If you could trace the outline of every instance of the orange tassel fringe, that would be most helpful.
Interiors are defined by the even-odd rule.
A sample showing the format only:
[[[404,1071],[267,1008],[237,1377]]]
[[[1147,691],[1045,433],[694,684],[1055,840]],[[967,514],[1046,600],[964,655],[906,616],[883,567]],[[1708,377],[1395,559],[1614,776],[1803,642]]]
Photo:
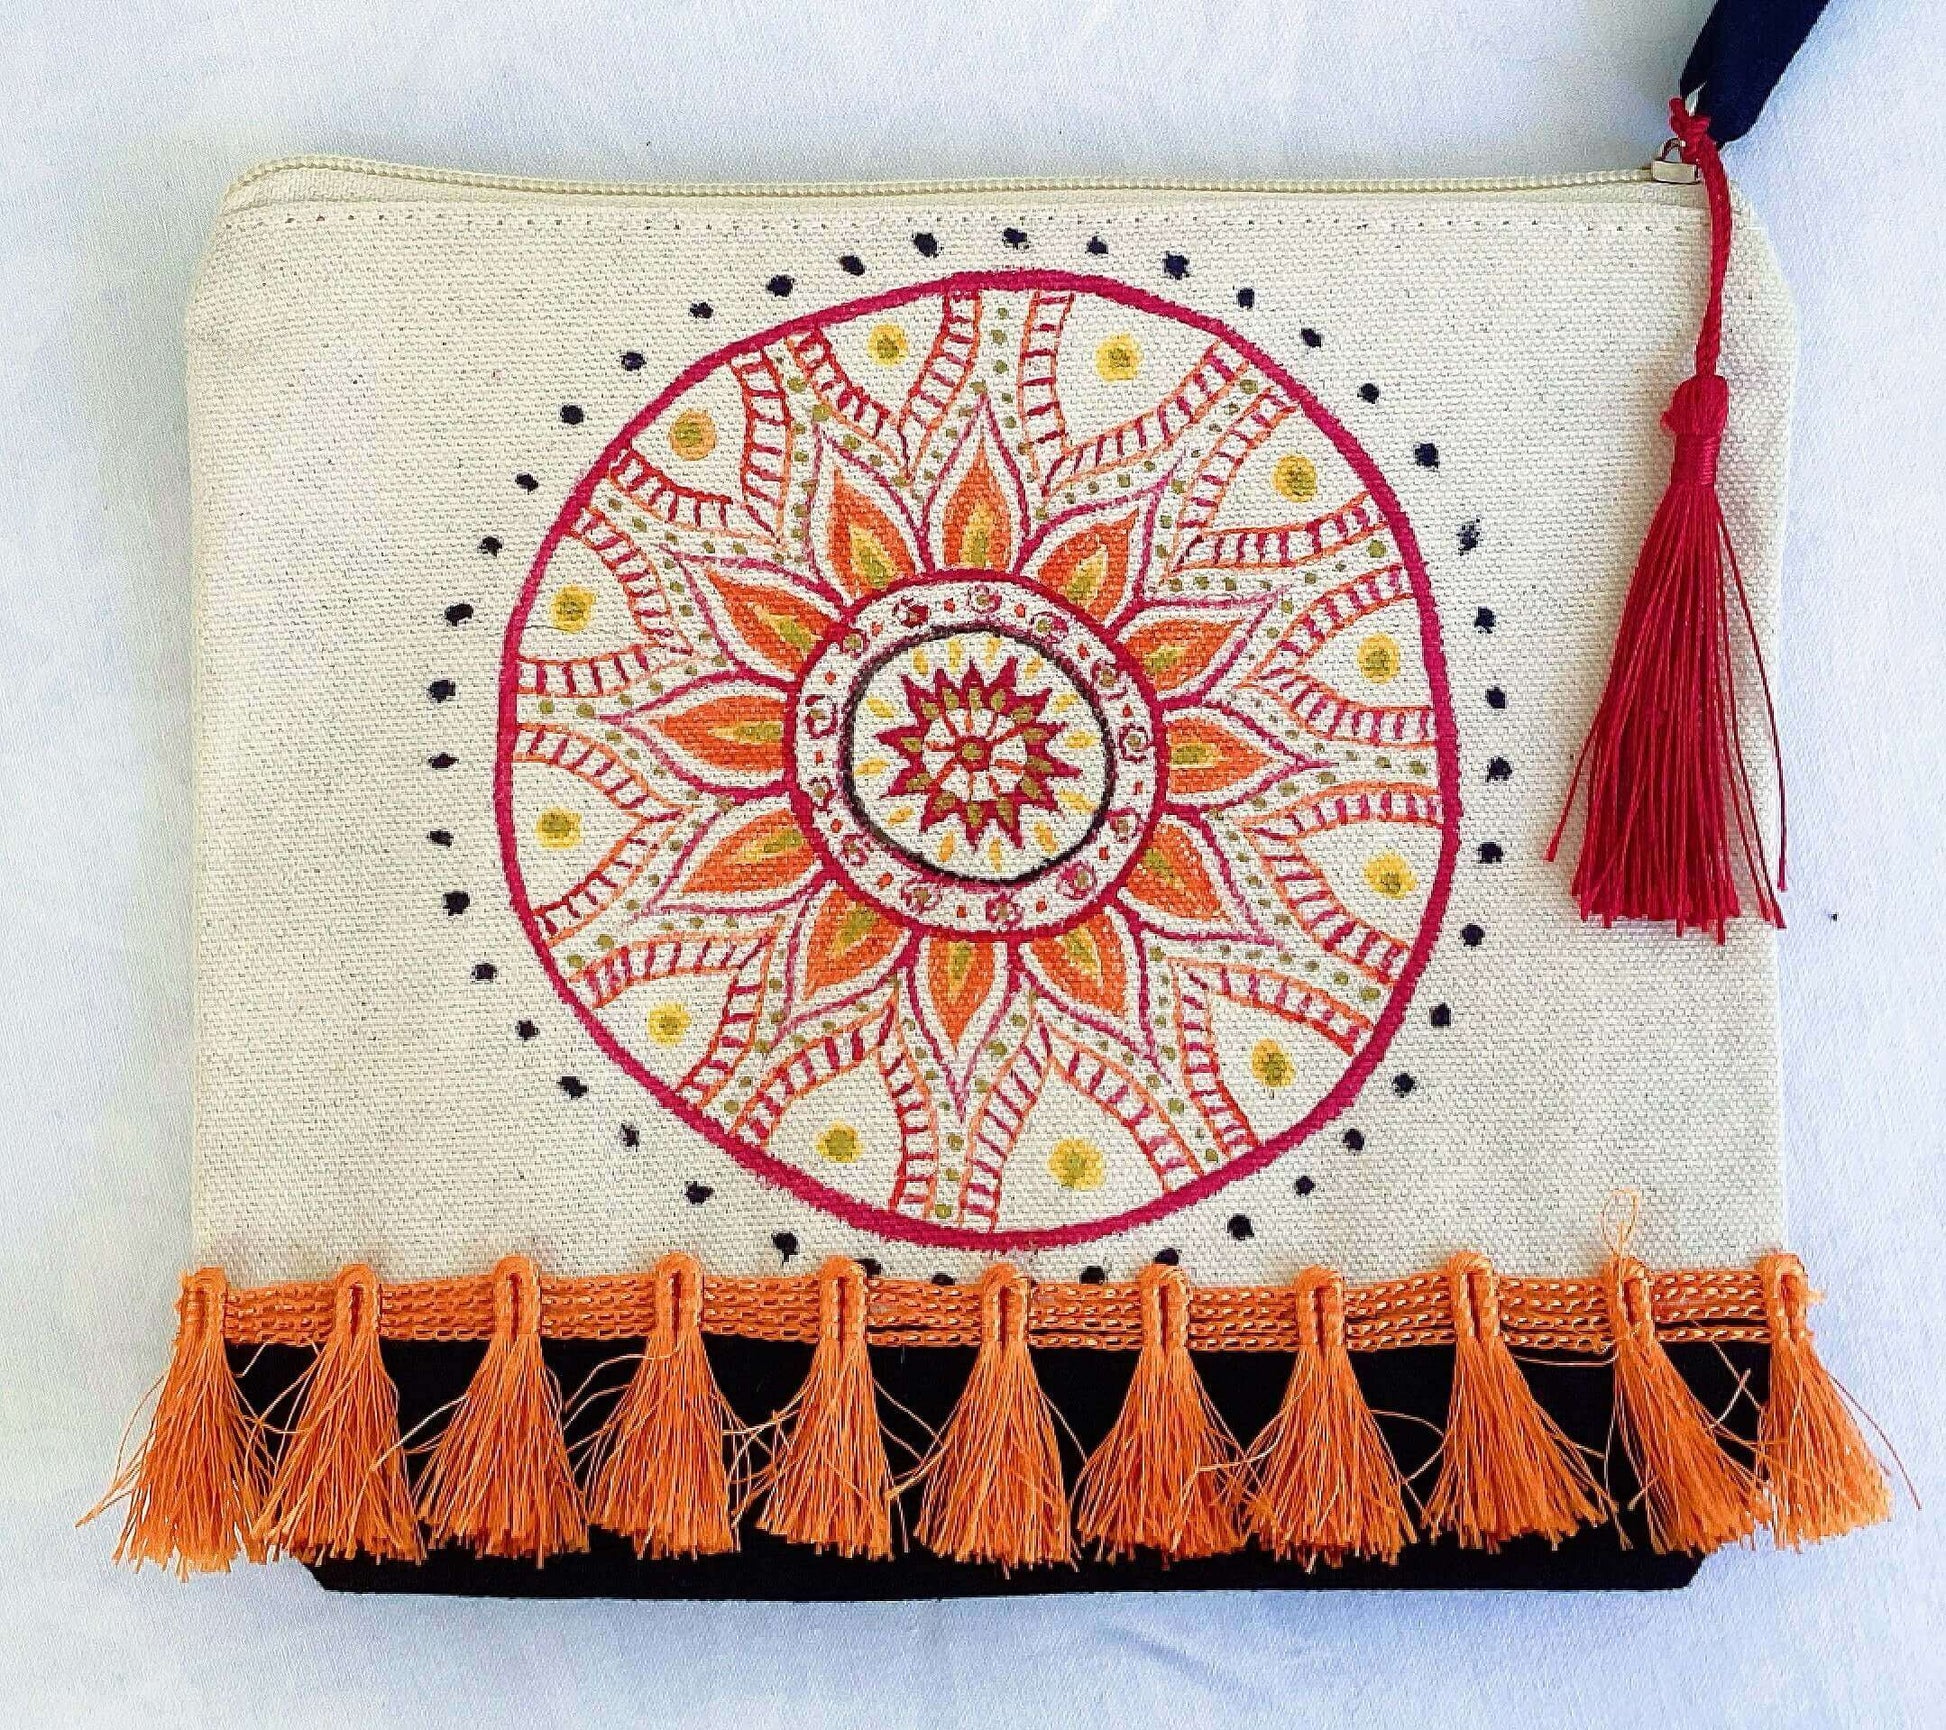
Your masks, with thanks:
[[[851,1557],[888,1558],[891,1554],[891,1506],[896,1493],[885,1452],[866,1340],[866,1295],[864,1274],[855,1262],[833,1256],[819,1271],[819,1334],[805,1384],[791,1404],[775,1415],[781,1435],[763,1476],[769,1492],[758,1528],[774,1535]]]
[[[1758,1524],[1761,1503],[1755,1474],[1722,1450],[1719,1427],[1684,1381],[1655,1332],[1647,1267],[1619,1254],[1606,1263],[1603,1274],[1615,1347],[1615,1392],[1618,1427],[1646,1505],[1652,1547],[1659,1553],[1682,1551],[1703,1554],[1750,1537]]]
[[[980,1280],[982,1337],[977,1356],[962,1396],[918,1475],[926,1484],[915,1535],[928,1548],[956,1560],[998,1563],[1004,1568],[1071,1561],[1074,1552],[1052,1407],[1039,1384],[1027,1343],[1029,1284],[1009,1265],[990,1266]]]
[[[307,1375],[301,1411],[286,1442],[253,1536],[267,1549],[311,1562],[330,1557],[350,1558],[362,1554],[382,1559],[420,1561],[424,1553],[407,1477],[399,1428],[397,1394],[381,1358],[379,1329],[380,1285],[372,1268],[356,1264],[337,1276],[332,1329]]]
[[[1327,1269],[1312,1267],[1300,1273],[1292,1289],[1303,1335],[1280,1408],[1251,1450],[1260,1463],[1247,1511],[1250,1531],[1272,1554],[1313,1566],[1319,1559],[1334,1564],[1352,1556],[1395,1562],[1414,1534],[1398,1469],[1355,1376],[1345,1341],[1343,1281]]]
[[[738,1547],[731,1507],[731,1473],[725,1461],[726,1436],[737,1424],[710,1367],[700,1328],[703,1276],[700,1264],[689,1254],[670,1254],[655,1267],[655,1323],[637,1372],[590,1447],[589,1517],[593,1523],[631,1538],[639,1558],[723,1554]]]
[[[171,1361],[146,1438],[135,1459],[87,1519],[126,1495],[129,1504],[115,1560],[172,1567],[181,1579],[193,1572],[226,1571],[240,1549],[256,1562],[265,1554],[251,1534],[271,1472],[260,1421],[246,1409],[226,1356],[224,1322],[227,1282],[220,1269],[209,1268],[184,1276],[177,1306],[179,1324]]]
[[[1779,1545],[1794,1548],[1890,1518],[1891,1489],[1847,1409],[1840,1390],[1817,1356],[1807,1318],[1812,1294],[1798,1258],[1775,1253],[1759,1260],[1771,1338],[1769,1395],[1760,1420],[1758,1456],[1772,1534]]]
[[[1497,1278],[1485,1257],[1467,1252],[1447,1263],[1455,1342],[1453,1378],[1440,1474],[1424,1511],[1429,1535],[1452,1531],[1463,1546],[1491,1551],[1517,1536],[1540,1535],[1556,1546],[1580,1525],[1605,1519],[1612,1507],[1581,1454],[1536,1400],[1512,1355],[1501,1328]]]
[[[431,1543],[463,1542],[482,1555],[531,1558],[538,1564],[553,1554],[587,1549],[586,1516],[563,1438],[560,1388],[541,1356],[539,1281],[531,1260],[509,1255],[493,1270],[494,1322],[486,1353],[431,1459],[421,1492],[420,1511]]]
[[[1078,1485],[1077,1531],[1105,1557],[1118,1558],[1148,1547],[1171,1559],[1211,1556],[1239,1549],[1245,1540],[1239,1520],[1243,1473],[1237,1444],[1202,1386],[1187,1348],[1188,1286],[1178,1268],[1151,1264],[1139,1276],[1143,1308],[1142,1340],[1133,1377],[1117,1420],[1084,1467]]]

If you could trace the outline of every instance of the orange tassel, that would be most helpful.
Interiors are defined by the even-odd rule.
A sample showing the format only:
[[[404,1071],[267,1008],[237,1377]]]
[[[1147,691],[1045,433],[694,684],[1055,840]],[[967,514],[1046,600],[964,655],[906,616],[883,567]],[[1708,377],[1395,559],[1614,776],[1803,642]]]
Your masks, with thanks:
[[[1239,1549],[1245,1540],[1239,1521],[1243,1471],[1236,1442],[1202,1386],[1187,1348],[1188,1284],[1178,1268],[1151,1264],[1139,1276],[1142,1311],[1142,1340],[1133,1377],[1118,1418],[1081,1472],[1076,1530],[1105,1557],[1115,1559],[1149,1547],[1172,1559],[1210,1556]]]
[[[737,1422],[714,1377],[700,1329],[704,1273],[694,1257],[677,1252],[662,1258],[654,1268],[655,1322],[633,1380],[595,1438],[591,1448],[590,1520],[631,1539],[638,1557],[693,1557],[737,1549],[724,1442]]]
[[[1497,1277],[1483,1255],[1462,1252],[1446,1266],[1455,1338],[1454,1370],[1440,1474],[1424,1512],[1429,1535],[1453,1532],[1464,1547],[1495,1551],[1507,1539],[1538,1534],[1556,1546],[1580,1525],[1605,1519],[1612,1509],[1581,1453],[1536,1400],[1513,1357],[1500,1324]]]
[[[207,1268],[184,1276],[177,1306],[179,1321],[172,1358],[144,1444],[88,1520],[125,1496],[129,1504],[115,1560],[173,1566],[180,1579],[193,1572],[226,1571],[239,1550],[258,1561],[263,1553],[251,1532],[271,1473],[260,1420],[246,1409],[228,1362],[223,1334],[227,1284],[221,1269]]]
[[[1619,1253],[1605,1264],[1602,1277],[1615,1344],[1614,1373],[1618,1427],[1646,1503],[1652,1547],[1660,1554],[1681,1551],[1704,1554],[1753,1535],[1760,1505],[1756,1475],[1723,1451],[1720,1427],[1685,1383],[1655,1332],[1647,1267]]]
[[[818,1271],[820,1332],[806,1380],[795,1399],[775,1416],[781,1435],[763,1476],[769,1492],[758,1526],[768,1533],[851,1557],[888,1558],[891,1554],[891,1507],[895,1494],[878,1418],[875,1389],[866,1341],[867,1295],[863,1270],[844,1257],[832,1257]]]
[[[587,1549],[586,1517],[562,1432],[560,1388],[543,1359],[540,1337],[540,1288],[534,1264],[524,1256],[507,1256],[493,1270],[494,1326],[485,1354],[447,1428],[434,1449],[421,1490],[420,1511],[431,1543],[464,1542],[484,1556],[527,1557],[541,1564],[549,1555]]]
[[[1029,1283],[1008,1264],[989,1266],[980,1281],[982,1339],[965,1390],[918,1475],[926,1481],[916,1536],[928,1547],[955,1560],[999,1563],[1003,1568],[1072,1561],[1068,1508],[1051,1405],[1039,1385],[1027,1341]]]
[[[286,1443],[253,1535],[267,1549],[307,1561],[364,1554],[382,1559],[420,1561],[424,1552],[406,1474],[399,1429],[397,1394],[382,1361],[379,1336],[380,1286],[370,1266],[353,1265],[337,1276],[332,1329],[308,1372],[301,1411]]]
[[[1802,1265],[1794,1255],[1772,1253],[1758,1261],[1770,1335],[1770,1383],[1759,1426],[1758,1457],[1772,1533],[1778,1544],[1792,1549],[1890,1518],[1890,1486],[1864,1441],[1833,1379],[1818,1358],[1807,1319],[1811,1294]]]
[[[1398,1469],[1357,1381],[1346,1346],[1343,1280],[1327,1269],[1312,1266],[1299,1274],[1292,1288],[1300,1327],[1300,1342],[1281,1407],[1255,1443],[1251,1455],[1262,1462],[1246,1513],[1252,1534],[1278,1558],[1337,1563],[1350,1556],[1395,1562],[1414,1534]]]

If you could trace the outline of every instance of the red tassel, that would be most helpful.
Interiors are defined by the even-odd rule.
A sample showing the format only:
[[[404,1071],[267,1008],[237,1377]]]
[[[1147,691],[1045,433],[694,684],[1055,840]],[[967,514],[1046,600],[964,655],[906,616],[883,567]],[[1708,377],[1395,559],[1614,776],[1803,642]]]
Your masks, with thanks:
[[[655,1323],[636,1374],[592,1444],[589,1503],[593,1523],[631,1538],[639,1558],[690,1557],[734,1551],[738,1542],[731,1511],[731,1474],[725,1462],[726,1436],[736,1421],[714,1378],[700,1330],[704,1273],[694,1257],[678,1253],[664,1257],[655,1268]]]
[[[1663,422],[1676,437],[1670,482],[1647,533],[1624,604],[1608,679],[1546,857],[1554,860],[1585,777],[1586,826],[1572,885],[1583,919],[1646,919],[1711,931],[1721,943],[1727,921],[1740,915],[1738,874],[1749,881],[1757,917],[1779,928],[1784,922],[1766,863],[1739,727],[1731,594],[1751,646],[1763,691],[1773,757],[1777,754],[1775,719],[1751,611],[1716,490],[1717,453],[1727,420],[1728,388],[1716,371],[1732,222],[1727,182],[1705,116],[1691,116],[1680,101],[1671,103],[1672,125],[1685,159],[1699,170],[1712,223],[1709,290],[1692,377],[1679,384]],[[1777,888],[1784,885],[1783,792],[1780,763]]]
[[[431,1543],[464,1542],[481,1555],[530,1558],[538,1564],[554,1553],[587,1550],[586,1516],[563,1436],[560,1387],[543,1360],[540,1336],[540,1293],[537,1272],[527,1257],[508,1256],[494,1270],[494,1327],[484,1357],[433,1453],[421,1491],[420,1510]]]
[[[337,1276],[332,1329],[309,1371],[301,1411],[286,1442],[255,1533],[266,1548],[312,1562],[324,1558],[365,1556],[419,1562],[424,1553],[405,1469],[395,1389],[382,1362],[379,1333],[380,1285],[370,1266],[353,1265]]]
[[[185,1276],[177,1306],[179,1323],[172,1360],[156,1404],[151,1429],[137,1457],[86,1520],[126,1495],[129,1505],[115,1560],[172,1566],[182,1579],[192,1572],[225,1571],[240,1550],[255,1562],[264,1554],[251,1532],[271,1473],[260,1422],[245,1406],[228,1362],[223,1331],[227,1284],[221,1269],[207,1268]]]
[[[915,1536],[930,1549],[956,1560],[997,1563],[1004,1568],[1066,1562],[1072,1559],[1068,1507],[1051,1404],[1039,1385],[1027,1341],[1029,1284],[1015,1269],[1003,1263],[988,1267],[980,1281],[982,1336],[976,1360],[960,1399],[918,1475],[926,1480]]]
[[[1811,1294],[1802,1265],[1794,1255],[1772,1254],[1758,1261],[1771,1337],[1769,1394],[1760,1418],[1758,1456],[1773,1537],[1780,1546],[1794,1548],[1890,1518],[1890,1487],[1846,1407],[1842,1394],[1817,1355],[1807,1318]]]

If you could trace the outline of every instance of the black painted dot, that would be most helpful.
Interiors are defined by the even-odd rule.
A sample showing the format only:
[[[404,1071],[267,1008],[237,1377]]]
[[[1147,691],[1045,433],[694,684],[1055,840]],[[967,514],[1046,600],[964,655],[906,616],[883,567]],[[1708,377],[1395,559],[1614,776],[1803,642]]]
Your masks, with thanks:
[[[686,1201],[691,1205],[701,1205],[709,1200],[714,1192],[712,1187],[698,1181],[690,1181],[686,1186],[684,1192]]]
[[[1308,1197],[1316,1190],[1316,1182],[1308,1175],[1301,1175],[1295,1181],[1293,1185],[1294,1192],[1300,1197]]]
[[[865,1256],[856,1258],[859,1267],[868,1279],[877,1279],[883,1275],[883,1266],[876,1258]]]
[[[690,304],[689,311],[691,316],[703,320],[709,320],[713,315],[713,308],[708,302],[701,301]]]
[[[1080,1270],[1078,1277],[1079,1283],[1094,1285],[1105,1283],[1106,1277],[1105,1271],[1101,1266],[1092,1264]]]
[[[629,1123],[621,1123],[618,1129],[618,1136],[621,1143],[625,1148],[637,1148],[640,1144],[640,1131],[636,1125]]]
[[[798,1254],[799,1242],[794,1233],[787,1231],[780,1231],[772,1235],[771,1242],[783,1260],[787,1262]]]
[[[1496,710],[1504,710],[1507,702],[1506,695],[1503,689],[1497,686],[1487,688],[1485,695],[1485,701],[1490,708]]]
[[[1416,1078],[1408,1072],[1399,1072],[1393,1079],[1393,1088],[1396,1094],[1402,1098],[1411,1094],[1417,1086]]]
[[[1239,307],[1248,310],[1254,307],[1256,297],[1254,288],[1244,287],[1236,290],[1236,300]]]
[[[444,616],[449,625],[458,626],[473,617],[474,609],[470,604],[462,602],[449,606],[445,611]]]
[[[1476,629],[1489,634],[1495,629],[1496,617],[1492,609],[1485,607],[1480,607],[1476,612],[1474,623]]]
[[[1170,253],[1165,255],[1162,261],[1162,267],[1166,275],[1173,280],[1182,280],[1189,272],[1189,261],[1185,255]]]
[[[939,250],[939,242],[931,232],[919,232],[912,235],[912,243],[921,256],[928,258],[936,256]]]
[[[444,909],[449,916],[457,916],[465,913],[470,905],[470,895],[464,890],[451,890],[444,893],[442,898]]]
[[[1028,235],[1021,229],[1014,227],[1007,227],[1002,230],[1002,241],[1009,247],[1015,249],[1026,249],[1030,244]]]
[[[1152,1259],[1155,1264],[1174,1267],[1180,1263],[1180,1251],[1173,1247],[1166,1247],[1157,1251]]]
[[[849,254],[840,257],[838,261],[840,267],[845,273],[854,277],[861,276],[865,273],[866,268],[862,260],[855,255]]]
[[[449,830],[441,829],[435,829],[428,832],[427,838],[432,844],[443,847],[450,847],[453,843],[453,835]]]
[[[479,544],[479,551],[485,556],[497,556],[502,549],[503,543],[498,537],[489,535],[482,538]]]
[[[933,1273],[930,1277],[930,1283],[937,1287],[945,1288],[954,1286],[956,1282],[950,1274],[941,1271]]]
[[[1430,442],[1422,442],[1414,447],[1414,459],[1421,466],[1429,469],[1438,468],[1440,459],[1437,446]]]
[[[1476,923],[1469,923],[1462,928],[1461,937],[1464,944],[1469,947],[1478,947],[1483,942],[1485,934],[1484,929]]]
[[[1486,779],[1490,782],[1500,782],[1510,779],[1513,771],[1510,763],[1504,757],[1493,757],[1488,764]]]
[[[429,766],[436,770],[443,770],[451,767],[457,762],[457,758],[452,754],[447,752],[441,752],[430,756],[427,760]]]
[[[434,703],[442,703],[450,699],[455,695],[457,687],[453,679],[441,678],[428,685],[428,696]]]
[[[522,490],[531,493],[537,490],[540,484],[533,474],[526,472],[520,472],[514,477],[516,483]]]
[[[1237,1241],[1243,1241],[1254,1237],[1254,1226],[1248,1216],[1241,1214],[1235,1214],[1228,1220],[1226,1228],[1230,1236]]]
[[[1349,1150],[1355,1153],[1363,1150],[1366,1144],[1364,1134],[1355,1128],[1345,1130],[1342,1140],[1344,1146]]]
[[[1480,844],[1477,853],[1479,862],[1486,865],[1499,864],[1504,858],[1504,851],[1500,843],[1489,841]]]
[[[626,351],[621,356],[621,364],[624,370],[631,371],[640,370],[645,364],[645,357],[638,351]]]
[[[523,1041],[529,1041],[538,1036],[539,1029],[534,1021],[523,1018],[516,1023],[515,1030],[517,1037]]]
[[[1107,244],[1100,236],[1096,235],[1089,240],[1086,245],[1086,250],[1090,255],[1097,256],[1105,255],[1109,250]]]
[[[1452,1021],[1452,1012],[1449,1005],[1442,1002],[1432,1007],[1429,1017],[1432,1027],[1443,1029],[1449,1027]]]
[[[558,1083],[561,1090],[570,1100],[578,1100],[585,1096],[589,1090],[586,1084],[572,1074],[560,1076]]]
[[[1470,553],[1478,547],[1480,539],[1480,523],[1478,518],[1472,518],[1462,523],[1457,532],[1457,541],[1458,551],[1462,554]]]
[[[1381,393],[1379,388],[1375,383],[1367,382],[1360,386],[1359,395],[1366,403],[1374,403],[1378,401]]]
[[[582,423],[585,417],[582,408],[578,405],[570,403],[562,405],[559,412],[561,421],[565,424],[571,426],[576,426]]]
[[[1307,327],[1300,330],[1300,337],[1306,347],[1317,348],[1321,346],[1323,341],[1322,335],[1314,329]]]
[[[475,964],[472,973],[473,979],[478,982],[492,982],[497,976],[497,967],[491,962],[482,961]]]
[[[780,298],[789,297],[794,287],[794,279],[787,274],[780,273],[767,281],[766,286],[769,293]]]

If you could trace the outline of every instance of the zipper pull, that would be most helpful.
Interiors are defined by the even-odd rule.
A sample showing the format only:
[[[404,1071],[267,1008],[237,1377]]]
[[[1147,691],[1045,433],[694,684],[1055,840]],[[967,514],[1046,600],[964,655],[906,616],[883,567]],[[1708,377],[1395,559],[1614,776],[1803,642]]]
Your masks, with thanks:
[[[1681,159],[1680,153],[1682,146],[1680,140],[1672,136],[1664,144],[1658,154],[1647,166],[1653,182],[1669,184],[1697,184],[1701,173],[1695,164]]]

